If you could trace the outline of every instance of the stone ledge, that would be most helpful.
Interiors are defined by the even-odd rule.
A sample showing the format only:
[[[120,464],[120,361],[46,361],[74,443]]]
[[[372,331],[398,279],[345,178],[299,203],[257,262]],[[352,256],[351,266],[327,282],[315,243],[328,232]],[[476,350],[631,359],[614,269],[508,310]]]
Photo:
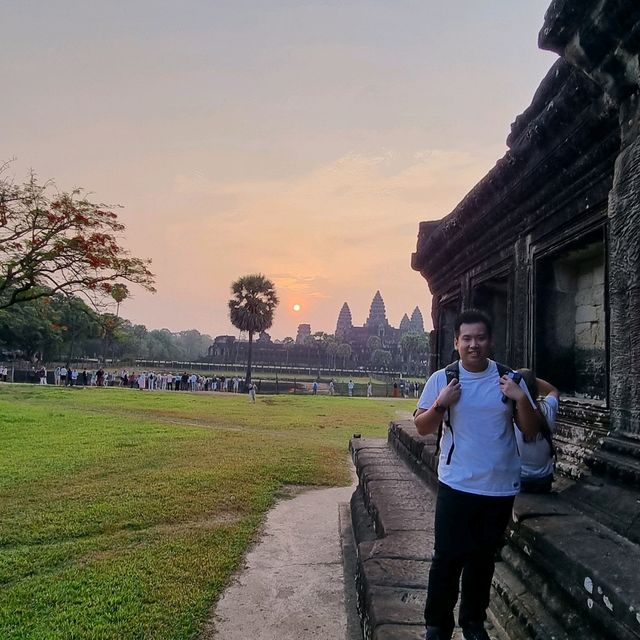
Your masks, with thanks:
[[[358,596],[358,607],[366,640],[419,640],[424,632],[423,612],[426,595],[426,582],[433,544],[430,513],[433,509],[433,495],[411,472],[384,440],[372,441],[358,438],[351,441],[350,448],[359,478],[359,485],[351,501],[358,558],[356,573],[356,585]]]
[[[360,438],[352,440],[350,447],[360,482],[351,500],[352,520],[357,549],[356,588],[358,595],[358,608],[366,640],[420,640],[424,633],[424,609],[427,581],[433,546],[433,513],[435,505],[435,493],[411,472],[385,440],[369,441]],[[492,640],[497,640],[496,635],[491,632]],[[459,629],[454,637],[460,639]]]
[[[579,512],[558,496],[554,505],[552,497],[544,496],[521,496],[514,508],[516,520],[509,532],[511,543],[523,552],[541,573],[551,579],[569,600],[575,610],[601,630],[602,636],[623,640],[640,638],[640,621],[634,613],[640,609],[638,568],[640,564],[640,548],[618,534]]]

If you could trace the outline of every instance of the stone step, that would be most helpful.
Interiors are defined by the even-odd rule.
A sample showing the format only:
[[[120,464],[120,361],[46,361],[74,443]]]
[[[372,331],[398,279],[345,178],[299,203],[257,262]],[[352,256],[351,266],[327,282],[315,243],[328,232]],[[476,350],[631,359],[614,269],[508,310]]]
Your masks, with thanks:
[[[424,611],[427,581],[433,547],[433,513],[435,506],[435,492],[412,472],[385,440],[373,440],[353,438],[350,447],[359,479],[359,485],[351,500],[352,523],[357,549],[356,585],[358,596],[358,610],[362,621],[364,640],[420,640],[424,633]],[[506,640],[507,636],[497,634],[489,622],[488,629],[492,640]],[[454,640],[461,640],[460,630],[455,631]]]
[[[637,640],[640,636],[640,616],[635,612],[640,611],[640,547],[576,509],[559,495],[520,495],[514,507],[514,522],[509,531],[510,544],[525,556],[527,565],[548,580],[570,605],[570,613],[593,627],[593,637],[614,640]]]
[[[491,603],[498,619],[503,618],[512,638],[572,637],[625,640],[640,639],[640,548],[636,542],[622,535],[593,517],[593,509],[579,508],[580,501],[586,502],[585,491],[601,491],[601,508],[604,513],[606,500],[623,499],[627,508],[626,530],[633,532],[640,521],[640,505],[634,492],[622,496],[619,489],[601,483],[597,486],[567,481],[558,483],[560,489],[548,495],[523,494],[517,497],[514,509],[514,521],[509,530],[509,544],[503,551],[504,565],[497,573],[493,592],[501,598]],[[432,485],[435,481],[435,440],[418,436],[412,422],[397,422],[389,428],[389,442],[415,472]],[[524,586],[530,596],[523,600],[520,584]]]
[[[615,453],[625,455],[626,457],[633,458],[640,461],[640,437],[635,434],[614,433],[616,435],[609,435],[602,440],[602,449]]]
[[[617,448],[610,442],[607,449],[598,449],[585,458],[585,463],[595,474],[608,476],[619,483],[637,486],[640,486],[640,459],[629,454],[629,450],[622,446]]]

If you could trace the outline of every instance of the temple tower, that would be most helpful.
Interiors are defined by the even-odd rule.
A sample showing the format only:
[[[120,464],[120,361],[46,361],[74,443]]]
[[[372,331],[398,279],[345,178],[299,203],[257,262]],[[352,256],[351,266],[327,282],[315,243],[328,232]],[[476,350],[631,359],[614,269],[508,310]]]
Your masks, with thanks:
[[[411,331],[412,331],[412,327],[411,322],[407,314],[405,313],[402,318],[399,327],[399,331],[401,336]]]
[[[420,333],[424,333],[424,322],[423,317],[417,305],[412,314],[410,322],[411,326],[410,330],[414,332]]]
[[[369,315],[366,321],[365,326],[372,328],[386,327],[388,323],[386,316],[385,304],[379,291],[377,291],[371,303]]]
[[[335,336],[342,339],[346,337],[349,333],[353,326],[352,321],[352,317],[350,309],[347,303],[345,302],[342,307],[339,314],[336,327]]]

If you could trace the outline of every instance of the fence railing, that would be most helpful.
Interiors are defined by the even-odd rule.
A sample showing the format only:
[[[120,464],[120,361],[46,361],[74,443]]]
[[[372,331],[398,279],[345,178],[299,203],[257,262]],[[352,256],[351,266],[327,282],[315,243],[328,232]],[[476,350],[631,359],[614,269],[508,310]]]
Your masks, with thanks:
[[[369,397],[417,397],[422,390],[423,382],[418,380],[400,379],[368,383],[356,381],[351,382],[334,381],[332,385],[330,379],[311,380],[308,375],[304,377],[289,376],[270,378],[253,377],[258,394],[274,394]],[[111,387],[123,387],[139,390],[138,376],[130,377],[125,384],[119,375],[109,371],[101,381],[94,375],[95,371],[87,372],[86,378],[80,371],[76,380],[72,380],[69,375],[65,381],[56,380],[53,370],[47,370],[43,383],[38,369],[22,369],[8,367],[7,382],[55,385],[74,387],[94,386]],[[145,391],[181,391],[234,393],[233,378],[224,376],[202,376],[203,380],[193,388],[190,382],[177,381],[172,376],[170,384],[166,378],[158,377],[152,381],[145,376]],[[240,378],[237,387],[237,393],[246,393],[244,379]]]

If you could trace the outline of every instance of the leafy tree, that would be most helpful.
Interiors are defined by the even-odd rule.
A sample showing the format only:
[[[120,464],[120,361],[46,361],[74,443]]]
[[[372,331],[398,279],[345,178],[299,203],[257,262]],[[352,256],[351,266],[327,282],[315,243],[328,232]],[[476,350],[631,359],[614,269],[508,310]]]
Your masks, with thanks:
[[[179,358],[180,350],[176,336],[166,329],[160,330],[151,330],[146,334],[144,342],[144,357],[154,360],[173,360]]]
[[[177,334],[177,345],[181,352],[182,356],[185,360],[193,361],[203,357],[213,342],[213,338],[194,329],[183,331]]]
[[[429,353],[429,343],[428,334],[423,332],[408,332],[402,336],[400,343],[401,348],[406,362],[410,363],[421,360]]]
[[[9,313],[5,311],[0,311],[0,343],[5,349],[21,352],[25,358],[33,361],[44,360],[49,353],[58,350],[62,342],[62,335],[64,330],[58,322],[58,318],[51,312],[49,300],[36,300],[18,306]]]
[[[342,369],[346,368],[346,361],[351,357],[352,353],[352,349],[350,344],[346,343],[338,344],[337,351],[337,356],[342,358]]]
[[[372,354],[377,350],[382,348],[382,341],[380,337],[376,335],[370,335],[367,340],[367,348],[370,354]]]
[[[37,299],[5,310],[0,310],[0,343],[7,349],[21,351],[27,358],[34,359],[40,358],[72,360],[76,351],[86,353],[86,347],[91,338],[98,335],[99,327],[96,314],[80,299],[74,296],[67,297],[59,294],[48,298]]]
[[[61,335],[63,343],[62,347],[64,351],[63,359],[68,362],[72,361],[77,351],[86,353],[86,344],[89,339],[99,336],[100,332],[100,325],[99,318],[94,311],[87,306],[81,299],[75,296],[66,297],[56,294],[51,300],[49,307],[57,315],[57,324],[63,332]]]
[[[380,369],[391,366],[392,361],[392,354],[388,350],[378,349],[372,353],[372,366],[375,368]]]
[[[127,282],[138,284],[150,292],[154,292],[154,277],[148,268],[150,261],[133,257],[120,245],[117,237],[124,229],[116,214],[105,205],[90,202],[80,189],[65,193],[55,193],[53,183],[39,184],[34,174],[23,185],[16,185],[1,174],[5,167],[0,167],[0,309],[60,293],[71,294],[80,293],[88,297],[95,305],[111,294],[116,283]]]
[[[109,353],[113,359],[114,354],[113,349],[114,344],[117,335],[120,322],[118,317],[110,313],[100,314],[99,320],[101,331],[101,335],[103,343],[102,352],[102,357],[105,361]]]
[[[248,331],[249,339],[246,378],[246,384],[251,383],[252,346],[254,334],[266,330],[272,325],[275,311],[279,301],[273,283],[261,274],[251,274],[240,278],[231,285],[232,297],[228,303],[230,314],[230,319],[233,325],[241,331]]]
[[[284,345],[285,354],[286,358],[286,365],[284,366],[288,366],[289,358],[289,353],[295,343],[295,341],[292,337],[288,336],[282,340],[282,344]]]
[[[333,336],[329,335],[326,339],[326,346],[327,362],[329,367],[335,369],[336,367],[336,360],[338,353],[340,343],[338,339]]]
[[[316,353],[316,361],[319,367],[321,366],[322,358],[322,354],[326,351],[328,343],[327,341],[330,336],[325,332],[319,331],[312,334],[309,338],[309,343],[314,349]]]

